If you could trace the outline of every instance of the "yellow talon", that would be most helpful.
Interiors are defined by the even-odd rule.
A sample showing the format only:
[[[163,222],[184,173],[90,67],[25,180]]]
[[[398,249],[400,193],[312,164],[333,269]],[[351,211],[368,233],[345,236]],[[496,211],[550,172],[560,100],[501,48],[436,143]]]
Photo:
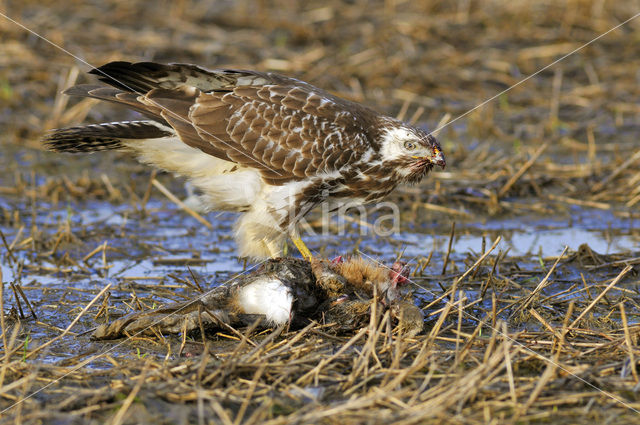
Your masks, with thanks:
[[[299,236],[292,236],[292,240],[294,244],[305,260],[310,261],[312,257],[312,253],[310,251]]]

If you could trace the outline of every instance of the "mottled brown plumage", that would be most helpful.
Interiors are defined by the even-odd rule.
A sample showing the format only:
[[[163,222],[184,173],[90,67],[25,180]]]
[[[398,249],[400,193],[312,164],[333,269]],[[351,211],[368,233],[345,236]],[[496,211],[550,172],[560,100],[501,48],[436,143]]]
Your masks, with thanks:
[[[171,64],[112,62],[90,72],[112,87],[96,85],[80,85],[67,90],[67,94],[94,98],[121,104],[148,117],[146,121],[110,123],[56,130],[45,138],[46,145],[53,150],[71,152],[117,149],[133,152],[141,161],[189,177],[202,192],[201,205],[203,209],[240,211],[248,213],[238,222],[237,235],[241,256],[261,257],[280,255],[286,232],[295,234],[297,221],[317,205],[328,201],[335,207],[349,203],[361,204],[379,201],[402,182],[416,183],[436,165],[445,167],[444,157],[437,142],[430,134],[353,102],[338,97],[302,81],[273,73],[226,69],[210,70],[189,64]]]

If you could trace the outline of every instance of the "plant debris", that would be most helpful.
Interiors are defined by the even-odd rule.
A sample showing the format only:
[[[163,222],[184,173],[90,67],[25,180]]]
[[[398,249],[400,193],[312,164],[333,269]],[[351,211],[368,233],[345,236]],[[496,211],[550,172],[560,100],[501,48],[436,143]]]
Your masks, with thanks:
[[[2,13],[77,56],[80,61],[9,20],[0,17],[0,275],[1,335],[0,368],[0,413],[3,423],[223,423],[227,424],[350,423],[636,423],[640,406],[638,369],[640,324],[640,166],[637,71],[640,59],[636,34],[640,20],[634,20],[588,44],[637,13],[632,3],[589,0],[558,2],[379,1],[237,2],[180,1],[158,7],[144,2],[25,2],[5,1]],[[85,70],[112,60],[190,62],[209,67],[244,68],[285,73],[404,120],[435,130],[447,154],[447,170],[434,172],[418,186],[400,188],[388,197],[400,214],[399,228],[385,236],[370,233],[375,221],[386,216],[377,208],[326,221],[317,210],[308,216],[302,237],[319,259],[351,254],[388,265],[402,259],[413,268],[409,279],[416,311],[376,302],[354,303],[359,320],[344,326],[318,315],[296,327],[272,326],[251,320],[206,329],[195,314],[191,331],[141,333],[114,340],[91,340],[95,328],[183,304],[256,271],[235,257],[230,214],[191,214],[178,204],[188,193],[179,179],[147,169],[119,152],[73,158],[44,152],[38,141],[46,129],[111,118],[136,119],[132,113],[64,96],[61,90],[86,81]],[[422,323],[421,331],[407,331],[399,320],[405,311],[405,323]],[[549,68],[541,69],[575,49],[572,54]]]

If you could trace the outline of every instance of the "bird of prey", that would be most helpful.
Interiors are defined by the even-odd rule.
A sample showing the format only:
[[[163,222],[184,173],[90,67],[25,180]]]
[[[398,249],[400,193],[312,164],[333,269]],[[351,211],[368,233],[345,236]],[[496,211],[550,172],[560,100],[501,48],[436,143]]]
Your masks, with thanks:
[[[68,95],[94,98],[121,104],[144,115],[145,120],[112,122],[52,130],[43,140],[49,149],[62,152],[87,152],[114,150],[129,152],[141,162],[184,176],[200,191],[200,203],[209,210],[242,212],[234,228],[239,256],[257,259],[280,257],[288,234],[305,258],[312,255],[298,236],[297,222],[316,205],[327,203],[334,209],[346,204],[355,205],[379,201],[401,183],[418,183],[435,165],[445,167],[444,154],[435,138],[427,132],[376,112],[357,103],[340,98],[303,81],[274,73],[227,69],[209,69],[189,64],[132,63],[116,61],[91,70],[104,85],[79,85],[66,90]]]

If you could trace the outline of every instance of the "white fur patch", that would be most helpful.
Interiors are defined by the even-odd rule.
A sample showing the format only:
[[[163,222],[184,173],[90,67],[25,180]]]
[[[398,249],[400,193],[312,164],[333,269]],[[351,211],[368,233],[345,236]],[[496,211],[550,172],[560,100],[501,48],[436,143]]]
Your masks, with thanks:
[[[284,285],[280,280],[273,278],[261,278],[241,288],[238,294],[237,302],[244,312],[248,314],[260,314],[265,315],[267,321],[274,324],[283,324],[288,322],[291,316],[291,312],[293,301],[293,296],[289,288]]]

